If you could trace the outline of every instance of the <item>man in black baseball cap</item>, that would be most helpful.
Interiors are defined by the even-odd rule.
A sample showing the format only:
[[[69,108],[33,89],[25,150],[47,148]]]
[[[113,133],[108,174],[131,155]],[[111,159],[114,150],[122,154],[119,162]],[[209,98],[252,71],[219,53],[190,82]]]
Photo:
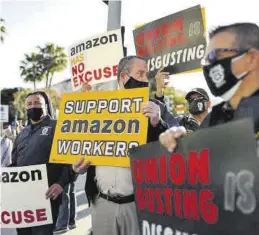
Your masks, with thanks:
[[[190,115],[188,116],[179,116],[177,119],[180,125],[180,126],[184,126],[188,132],[192,132],[198,130],[201,122],[202,122],[207,115],[211,104],[210,99],[207,93],[204,89],[200,88],[195,88],[188,92],[185,98],[188,102]]]

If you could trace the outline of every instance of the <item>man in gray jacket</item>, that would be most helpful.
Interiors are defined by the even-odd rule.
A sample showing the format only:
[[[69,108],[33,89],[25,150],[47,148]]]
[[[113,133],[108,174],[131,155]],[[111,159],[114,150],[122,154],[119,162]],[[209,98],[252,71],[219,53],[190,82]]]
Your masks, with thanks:
[[[25,127],[17,137],[14,144],[12,155],[12,166],[27,166],[41,164],[46,164],[49,187],[48,191],[46,193],[46,199],[51,198],[51,204],[53,223],[48,225],[17,229],[18,235],[52,235],[54,230],[58,214],[59,207],[61,203],[61,198],[60,194],[62,193],[63,189],[68,183],[73,181],[73,175],[70,174],[71,166],[60,164],[50,164],[49,160],[52,143],[55,131],[56,121],[52,119],[52,109],[47,95],[43,92],[36,92],[28,94],[26,101],[26,107],[29,123],[29,125]]]

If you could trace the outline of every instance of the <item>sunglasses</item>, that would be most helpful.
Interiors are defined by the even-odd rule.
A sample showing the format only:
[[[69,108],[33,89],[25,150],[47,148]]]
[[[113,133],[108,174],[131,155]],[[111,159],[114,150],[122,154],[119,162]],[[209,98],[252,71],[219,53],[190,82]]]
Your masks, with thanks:
[[[202,65],[206,65],[211,64],[218,60],[218,56],[219,57],[221,53],[235,53],[235,56],[238,56],[243,54],[247,52],[250,49],[240,49],[242,50],[231,48],[219,48],[210,52],[206,57],[202,59],[201,63]]]

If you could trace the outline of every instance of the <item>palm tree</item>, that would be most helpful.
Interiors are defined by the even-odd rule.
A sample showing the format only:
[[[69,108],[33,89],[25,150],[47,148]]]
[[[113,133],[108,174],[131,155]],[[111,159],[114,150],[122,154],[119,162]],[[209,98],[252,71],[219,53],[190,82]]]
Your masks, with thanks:
[[[25,54],[25,59],[22,61],[21,62],[20,68],[21,72],[21,76],[25,82],[33,82],[34,86],[34,90],[36,90],[36,82],[40,81],[43,79],[44,69],[42,63],[41,64],[42,59],[41,55],[34,53],[29,54],[31,55]]]
[[[2,44],[4,41],[4,36],[6,33],[6,29],[5,24],[4,26],[5,20],[1,18],[0,19],[0,40]]]
[[[44,77],[46,80],[46,88],[50,88],[51,86],[53,77],[56,72],[60,72],[64,70],[67,66],[67,56],[64,51],[64,48],[58,46],[53,44],[47,44],[43,47],[38,47],[42,60],[42,64],[44,68]]]

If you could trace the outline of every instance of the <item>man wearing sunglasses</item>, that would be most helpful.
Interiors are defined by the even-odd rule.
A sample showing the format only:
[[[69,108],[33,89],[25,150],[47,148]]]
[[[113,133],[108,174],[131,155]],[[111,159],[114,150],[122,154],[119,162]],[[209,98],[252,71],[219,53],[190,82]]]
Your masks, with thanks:
[[[203,62],[203,70],[206,81],[213,95],[223,98],[223,102],[213,107],[212,111],[205,119],[201,125],[202,128],[213,126],[242,118],[251,117],[254,123],[254,127],[257,138],[259,137],[259,29],[258,25],[250,23],[237,23],[235,24],[219,27],[211,32],[209,36],[210,40],[207,50],[205,59]],[[166,131],[160,135],[160,141],[169,151],[173,151],[177,144],[176,139],[185,134],[186,132],[183,127],[178,128],[176,127]]]

